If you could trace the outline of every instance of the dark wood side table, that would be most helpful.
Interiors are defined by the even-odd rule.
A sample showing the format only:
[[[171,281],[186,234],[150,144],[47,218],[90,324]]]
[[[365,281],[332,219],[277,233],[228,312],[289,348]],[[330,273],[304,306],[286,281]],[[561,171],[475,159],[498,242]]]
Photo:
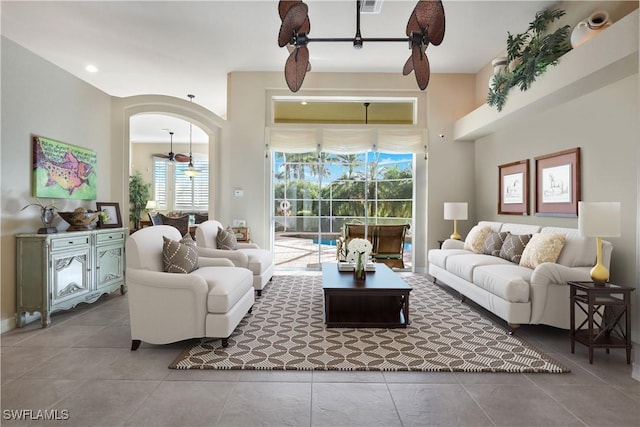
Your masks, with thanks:
[[[631,352],[631,307],[630,294],[635,288],[617,285],[612,283],[597,284],[593,282],[577,281],[570,281],[570,318],[571,352],[574,353],[576,341],[588,346],[589,364],[593,364],[593,354],[594,348],[605,348],[608,354],[611,348],[625,348],[627,364],[630,364]],[[586,319],[576,327],[576,306],[586,314]],[[620,321],[624,318],[624,322]]]

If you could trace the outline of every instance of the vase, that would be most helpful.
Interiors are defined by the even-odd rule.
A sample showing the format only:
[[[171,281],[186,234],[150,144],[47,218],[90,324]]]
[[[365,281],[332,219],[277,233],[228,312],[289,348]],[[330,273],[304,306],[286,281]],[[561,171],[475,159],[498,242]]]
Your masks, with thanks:
[[[611,20],[607,11],[598,11],[593,13],[584,21],[579,22],[575,27],[571,34],[570,41],[572,47],[575,48],[593,37],[612,24],[612,20]]]
[[[356,264],[354,268],[354,280],[357,282],[361,282],[366,280],[366,273],[365,266],[363,260],[363,258],[364,254],[360,253],[359,252]]]
[[[507,66],[507,57],[497,57],[492,61],[493,73],[488,82],[489,89],[490,88],[494,87],[493,86],[494,79],[496,75],[502,73],[506,70]]]

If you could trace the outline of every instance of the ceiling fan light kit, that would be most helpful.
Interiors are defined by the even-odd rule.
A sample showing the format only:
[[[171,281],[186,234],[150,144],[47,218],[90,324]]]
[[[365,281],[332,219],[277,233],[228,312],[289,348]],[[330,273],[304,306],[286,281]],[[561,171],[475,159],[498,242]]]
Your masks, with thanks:
[[[441,0],[419,0],[413,10],[406,25],[406,38],[362,38],[360,27],[361,1],[356,1],[356,32],[354,38],[308,38],[311,28],[307,5],[302,1],[290,1],[280,0],[278,6],[278,11],[282,22],[278,35],[278,44],[281,48],[286,46],[290,52],[285,64],[285,79],[289,88],[293,92],[297,92],[302,85],[306,74],[310,69],[308,44],[312,42],[352,42],[355,49],[362,49],[364,42],[403,42],[408,43],[411,55],[402,69],[403,76],[414,72],[419,87],[422,91],[427,87],[430,76],[430,67],[426,52],[428,44],[440,45],[444,37],[445,27],[445,15]]]

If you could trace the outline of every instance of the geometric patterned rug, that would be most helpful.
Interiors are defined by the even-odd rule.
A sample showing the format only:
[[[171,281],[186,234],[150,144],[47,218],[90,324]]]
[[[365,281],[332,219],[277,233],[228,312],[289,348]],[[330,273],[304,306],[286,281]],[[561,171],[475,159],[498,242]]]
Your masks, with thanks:
[[[571,372],[567,368],[533,347],[516,335],[508,335],[507,330],[484,317],[471,307],[421,276],[415,275],[401,275],[413,288],[410,294],[410,325],[406,328],[393,329],[375,328],[325,328],[323,317],[323,295],[320,275],[276,275],[256,301],[252,312],[244,318],[229,339],[229,347],[222,347],[220,339],[204,339],[193,342],[168,367],[174,369],[318,370],[498,372],[529,372],[560,373]]]

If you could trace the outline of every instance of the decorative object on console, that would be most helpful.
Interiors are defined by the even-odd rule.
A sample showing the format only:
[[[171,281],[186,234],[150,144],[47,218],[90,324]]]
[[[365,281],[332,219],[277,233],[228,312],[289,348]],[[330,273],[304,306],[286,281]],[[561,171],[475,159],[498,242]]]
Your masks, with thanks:
[[[609,16],[608,12],[601,10],[593,13],[585,20],[578,23],[573,30],[571,34],[570,41],[573,48],[577,47],[598,34],[613,23]]]
[[[536,200],[535,215],[540,216],[553,216],[576,217],[578,212],[578,202],[581,196],[580,179],[580,147],[541,156],[535,158],[536,180]]]
[[[528,216],[529,208],[529,159],[522,160],[498,166],[499,170],[499,183],[498,185],[499,191],[498,214],[519,215]]]
[[[59,212],[60,217],[64,220],[70,225],[66,231],[72,231],[89,230],[95,228],[94,222],[99,219],[100,213],[98,212],[93,212],[86,209],[87,208],[79,207],[72,212]]]
[[[193,164],[192,155],[192,124],[189,120],[189,161],[188,168],[183,173],[191,179],[191,180],[201,172],[196,169]],[[196,95],[190,94],[186,95],[190,98],[190,102],[193,103],[193,99]]]
[[[507,95],[511,88],[518,86],[521,91],[526,91],[540,74],[544,74],[548,65],[556,65],[559,58],[571,49],[568,43],[570,26],[566,25],[559,28],[551,33],[547,33],[547,29],[550,24],[565,14],[564,10],[555,9],[537,12],[527,31],[520,34],[513,35],[509,33],[507,39],[507,51],[508,69],[495,75],[487,97],[487,105],[496,107],[500,112],[506,101]]]
[[[308,12],[308,7],[303,1],[280,1],[278,5],[279,14],[282,21],[278,36],[278,46],[283,47],[287,46],[290,53],[285,65],[285,78],[290,90],[295,93],[300,89],[309,66],[309,51],[307,46],[308,42],[351,42],[356,49],[362,48],[364,42],[408,42],[413,52],[403,67],[403,75],[407,75],[414,71],[419,88],[423,91],[428,84],[430,76],[430,68],[426,50],[429,44],[436,46],[440,45],[444,37],[445,29],[445,16],[441,0],[418,1],[409,19],[406,28],[406,38],[363,38],[360,31],[360,22],[361,2],[365,6],[366,2],[356,1],[356,30],[354,38],[308,38],[311,27]]]
[[[56,213],[56,208],[53,202],[47,205],[42,204],[38,199],[38,203],[32,203],[25,206],[20,210],[23,210],[30,206],[37,206],[41,209],[40,216],[43,226],[42,228],[38,229],[37,234],[49,234],[58,232],[56,228],[51,226]]]
[[[369,240],[361,238],[350,239],[347,249],[348,251],[346,261],[354,264],[354,279],[357,281],[362,281],[366,279],[366,269],[365,267],[368,262],[373,247]]]
[[[468,204],[465,202],[444,202],[444,220],[454,220],[454,230],[450,237],[452,239],[461,240],[461,237],[457,230],[457,220],[467,220],[467,216]]]
[[[581,235],[588,237],[596,237],[597,251],[597,259],[596,264],[590,272],[591,279],[598,284],[605,284],[609,279],[609,270],[603,265],[602,258],[602,237],[620,237],[620,210],[621,206],[620,202],[578,202],[578,226]]]
[[[95,200],[97,193],[97,179],[96,175],[97,157],[96,151],[37,136],[33,136],[33,197],[42,197],[85,200]]]
[[[120,213],[119,204],[116,202],[97,202],[96,205],[99,212],[104,214],[100,216],[98,226],[102,228],[109,228],[122,227],[122,221]]]

